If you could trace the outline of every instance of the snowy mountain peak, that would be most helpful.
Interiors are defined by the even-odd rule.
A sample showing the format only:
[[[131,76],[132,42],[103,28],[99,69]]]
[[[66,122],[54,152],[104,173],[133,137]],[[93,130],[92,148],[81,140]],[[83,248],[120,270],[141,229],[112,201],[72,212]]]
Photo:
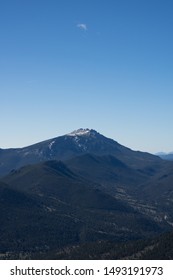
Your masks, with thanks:
[[[95,131],[87,128],[85,129],[81,128],[79,129],[74,131],[66,135],[71,136],[81,136],[89,134],[92,132],[93,132]]]

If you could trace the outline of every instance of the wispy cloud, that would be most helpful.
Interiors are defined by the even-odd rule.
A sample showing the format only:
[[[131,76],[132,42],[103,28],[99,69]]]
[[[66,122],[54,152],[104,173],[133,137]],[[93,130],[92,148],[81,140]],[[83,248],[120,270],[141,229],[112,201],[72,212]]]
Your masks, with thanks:
[[[81,29],[82,30],[87,31],[88,30],[87,25],[83,23],[79,23],[78,25],[77,23],[77,27]]]

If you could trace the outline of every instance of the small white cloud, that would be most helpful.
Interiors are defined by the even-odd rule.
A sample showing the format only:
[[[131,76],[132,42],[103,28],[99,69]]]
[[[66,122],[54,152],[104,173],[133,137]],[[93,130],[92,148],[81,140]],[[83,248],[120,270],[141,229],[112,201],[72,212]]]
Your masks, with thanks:
[[[87,31],[88,30],[86,24],[80,23],[81,24],[77,24],[77,27],[81,29],[82,30],[83,30]]]

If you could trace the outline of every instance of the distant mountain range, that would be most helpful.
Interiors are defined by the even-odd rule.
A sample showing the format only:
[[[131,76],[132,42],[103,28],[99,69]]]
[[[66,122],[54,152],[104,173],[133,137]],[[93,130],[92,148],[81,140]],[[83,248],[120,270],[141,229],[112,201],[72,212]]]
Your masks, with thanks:
[[[157,155],[161,158],[165,160],[169,160],[173,161],[173,152],[168,153],[160,152],[155,155]]]
[[[97,258],[103,258],[104,254],[99,255],[100,249],[100,244],[105,244],[105,253],[108,249],[110,244],[115,244],[116,248],[121,248],[123,242],[132,242],[130,246],[135,247],[138,241],[144,247],[152,243],[159,235],[172,230],[173,224],[173,162],[164,160],[157,156],[146,153],[133,151],[91,129],[79,129],[71,133],[35,144],[27,147],[15,149],[0,149],[0,201],[1,213],[0,220],[1,224],[0,255],[2,259],[49,258],[75,258],[74,254],[86,257],[84,250],[86,244],[94,244]],[[66,248],[69,253],[65,255]],[[79,248],[74,250],[69,248]]]

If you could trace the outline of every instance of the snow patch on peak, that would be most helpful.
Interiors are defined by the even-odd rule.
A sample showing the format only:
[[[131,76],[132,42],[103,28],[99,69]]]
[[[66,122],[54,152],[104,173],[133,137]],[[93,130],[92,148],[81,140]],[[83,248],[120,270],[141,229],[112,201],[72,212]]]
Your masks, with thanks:
[[[80,129],[74,131],[66,135],[71,136],[80,136],[88,134],[91,132],[91,129],[86,128],[88,129],[84,129],[80,128]]]
[[[56,142],[54,141],[52,141],[48,146],[50,150],[52,149],[52,145]]]

